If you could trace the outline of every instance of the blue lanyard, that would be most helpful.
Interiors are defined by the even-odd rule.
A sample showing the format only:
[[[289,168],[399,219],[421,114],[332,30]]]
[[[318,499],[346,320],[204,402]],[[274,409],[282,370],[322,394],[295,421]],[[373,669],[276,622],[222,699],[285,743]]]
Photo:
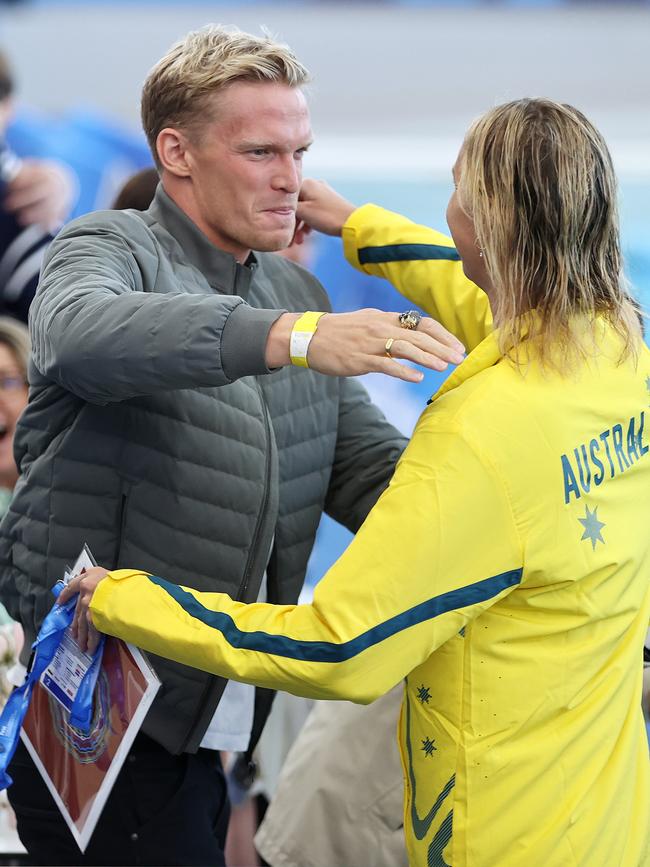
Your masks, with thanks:
[[[76,595],[63,606],[55,604],[46,617],[32,646],[33,654],[32,664],[23,684],[11,693],[0,716],[0,790],[7,788],[13,782],[7,770],[16,749],[22,724],[28,709],[33,689],[45,670],[52,661],[61,642],[65,631],[72,624],[77,599]],[[69,720],[70,724],[86,732],[90,729],[93,708],[92,701],[94,689],[101,665],[105,636],[102,635],[98,646],[94,652],[92,662],[81,682],[72,706]],[[56,598],[64,587],[63,582],[57,582],[52,591]]]

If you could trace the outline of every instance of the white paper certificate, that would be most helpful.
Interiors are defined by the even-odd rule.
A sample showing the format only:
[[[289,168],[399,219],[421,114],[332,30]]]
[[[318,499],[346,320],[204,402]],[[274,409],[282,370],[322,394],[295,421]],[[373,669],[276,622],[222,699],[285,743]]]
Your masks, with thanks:
[[[48,787],[81,851],[85,851],[116,778],[161,683],[144,656],[134,647],[112,637],[107,637],[104,646],[102,661],[94,691],[92,719],[87,732],[69,724],[69,707],[80,681],[82,666],[90,662],[79,659],[79,653],[64,638],[59,659],[54,661],[47,671],[50,679],[47,686],[41,681],[36,685],[23,726],[21,737]]]

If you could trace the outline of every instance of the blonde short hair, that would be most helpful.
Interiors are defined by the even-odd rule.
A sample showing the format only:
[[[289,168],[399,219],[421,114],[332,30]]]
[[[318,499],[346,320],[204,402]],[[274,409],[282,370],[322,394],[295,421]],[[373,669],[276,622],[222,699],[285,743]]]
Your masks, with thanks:
[[[499,330],[502,351],[516,355],[524,326],[539,347],[543,361],[549,361],[552,351],[563,368],[574,353],[588,350],[577,338],[586,318],[592,324],[597,315],[606,318],[623,340],[622,358],[634,351],[641,336],[639,308],[628,290],[623,274],[617,202],[617,183],[609,151],[601,135],[578,109],[546,99],[523,99],[492,108],[472,125],[466,136],[459,160],[459,200],[474,222],[478,245],[482,250],[494,290],[495,323]]]
[[[149,73],[143,87],[141,103],[142,124],[155,161],[159,165],[156,143],[159,132],[168,126],[192,131],[213,119],[213,109],[210,105],[211,97],[226,86],[236,81],[253,81],[283,83],[293,87],[301,87],[309,81],[309,73],[287,46],[276,41],[269,35],[256,36],[221,25],[209,25],[199,30],[191,32],[173,46]]]

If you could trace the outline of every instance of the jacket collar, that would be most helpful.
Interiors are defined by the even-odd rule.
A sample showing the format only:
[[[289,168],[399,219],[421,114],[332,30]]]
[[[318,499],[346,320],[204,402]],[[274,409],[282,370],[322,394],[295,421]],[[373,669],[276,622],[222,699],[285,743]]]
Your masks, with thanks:
[[[245,295],[249,287],[257,262],[252,252],[244,265],[239,264],[233,256],[214,245],[187,215],[170,197],[159,182],[149,211],[150,215],[167,230],[182,249],[184,261],[196,267],[206,278],[212,287],[223,293]]]
[[[503,357],[498,344],[498,331],[491,331],[469,354],[465,359],[444,382],[438,391],[434,394],[429,403],[433,402],[448,392],[456,388],[480,372],[496,364]]]
[[[445,381],[428,403],[433,402],[443,395],[459,386],[472,377],[502,360],[504,356],[499,346],[499,330],[494,328],[470,353],[466,358]],[[576,315],[571,322],[577,334],[591,333],[596,345],[614,358],[621,352],[620,338],[600,314],[592,318],[586,315]],[[535,355],[535,347],[539,340],[538,336],[530,337],[531,333],[536,334],[535,326],[539,319],[538,310],[532,310],[528,319],[522,322],[520,334],[522,339],[517,357],[526,361]]]

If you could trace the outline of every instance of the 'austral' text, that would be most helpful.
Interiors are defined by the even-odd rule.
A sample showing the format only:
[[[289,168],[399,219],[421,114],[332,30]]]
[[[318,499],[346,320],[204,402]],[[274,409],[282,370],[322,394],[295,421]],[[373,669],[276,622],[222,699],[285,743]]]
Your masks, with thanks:
[[[578,500],[582,493],[588,494],[592,485],[599,486],[606,479],[624,472],[650,450],[650,446],[644,443],[644,412],[642,411],[639,419],[632,417],[627,424],[617,424],[594,437],[586,444],[581,444],[574,449],[572,454],[562,454],[561,459],[564,484],[565,503],[569,503],[572,494]]]

